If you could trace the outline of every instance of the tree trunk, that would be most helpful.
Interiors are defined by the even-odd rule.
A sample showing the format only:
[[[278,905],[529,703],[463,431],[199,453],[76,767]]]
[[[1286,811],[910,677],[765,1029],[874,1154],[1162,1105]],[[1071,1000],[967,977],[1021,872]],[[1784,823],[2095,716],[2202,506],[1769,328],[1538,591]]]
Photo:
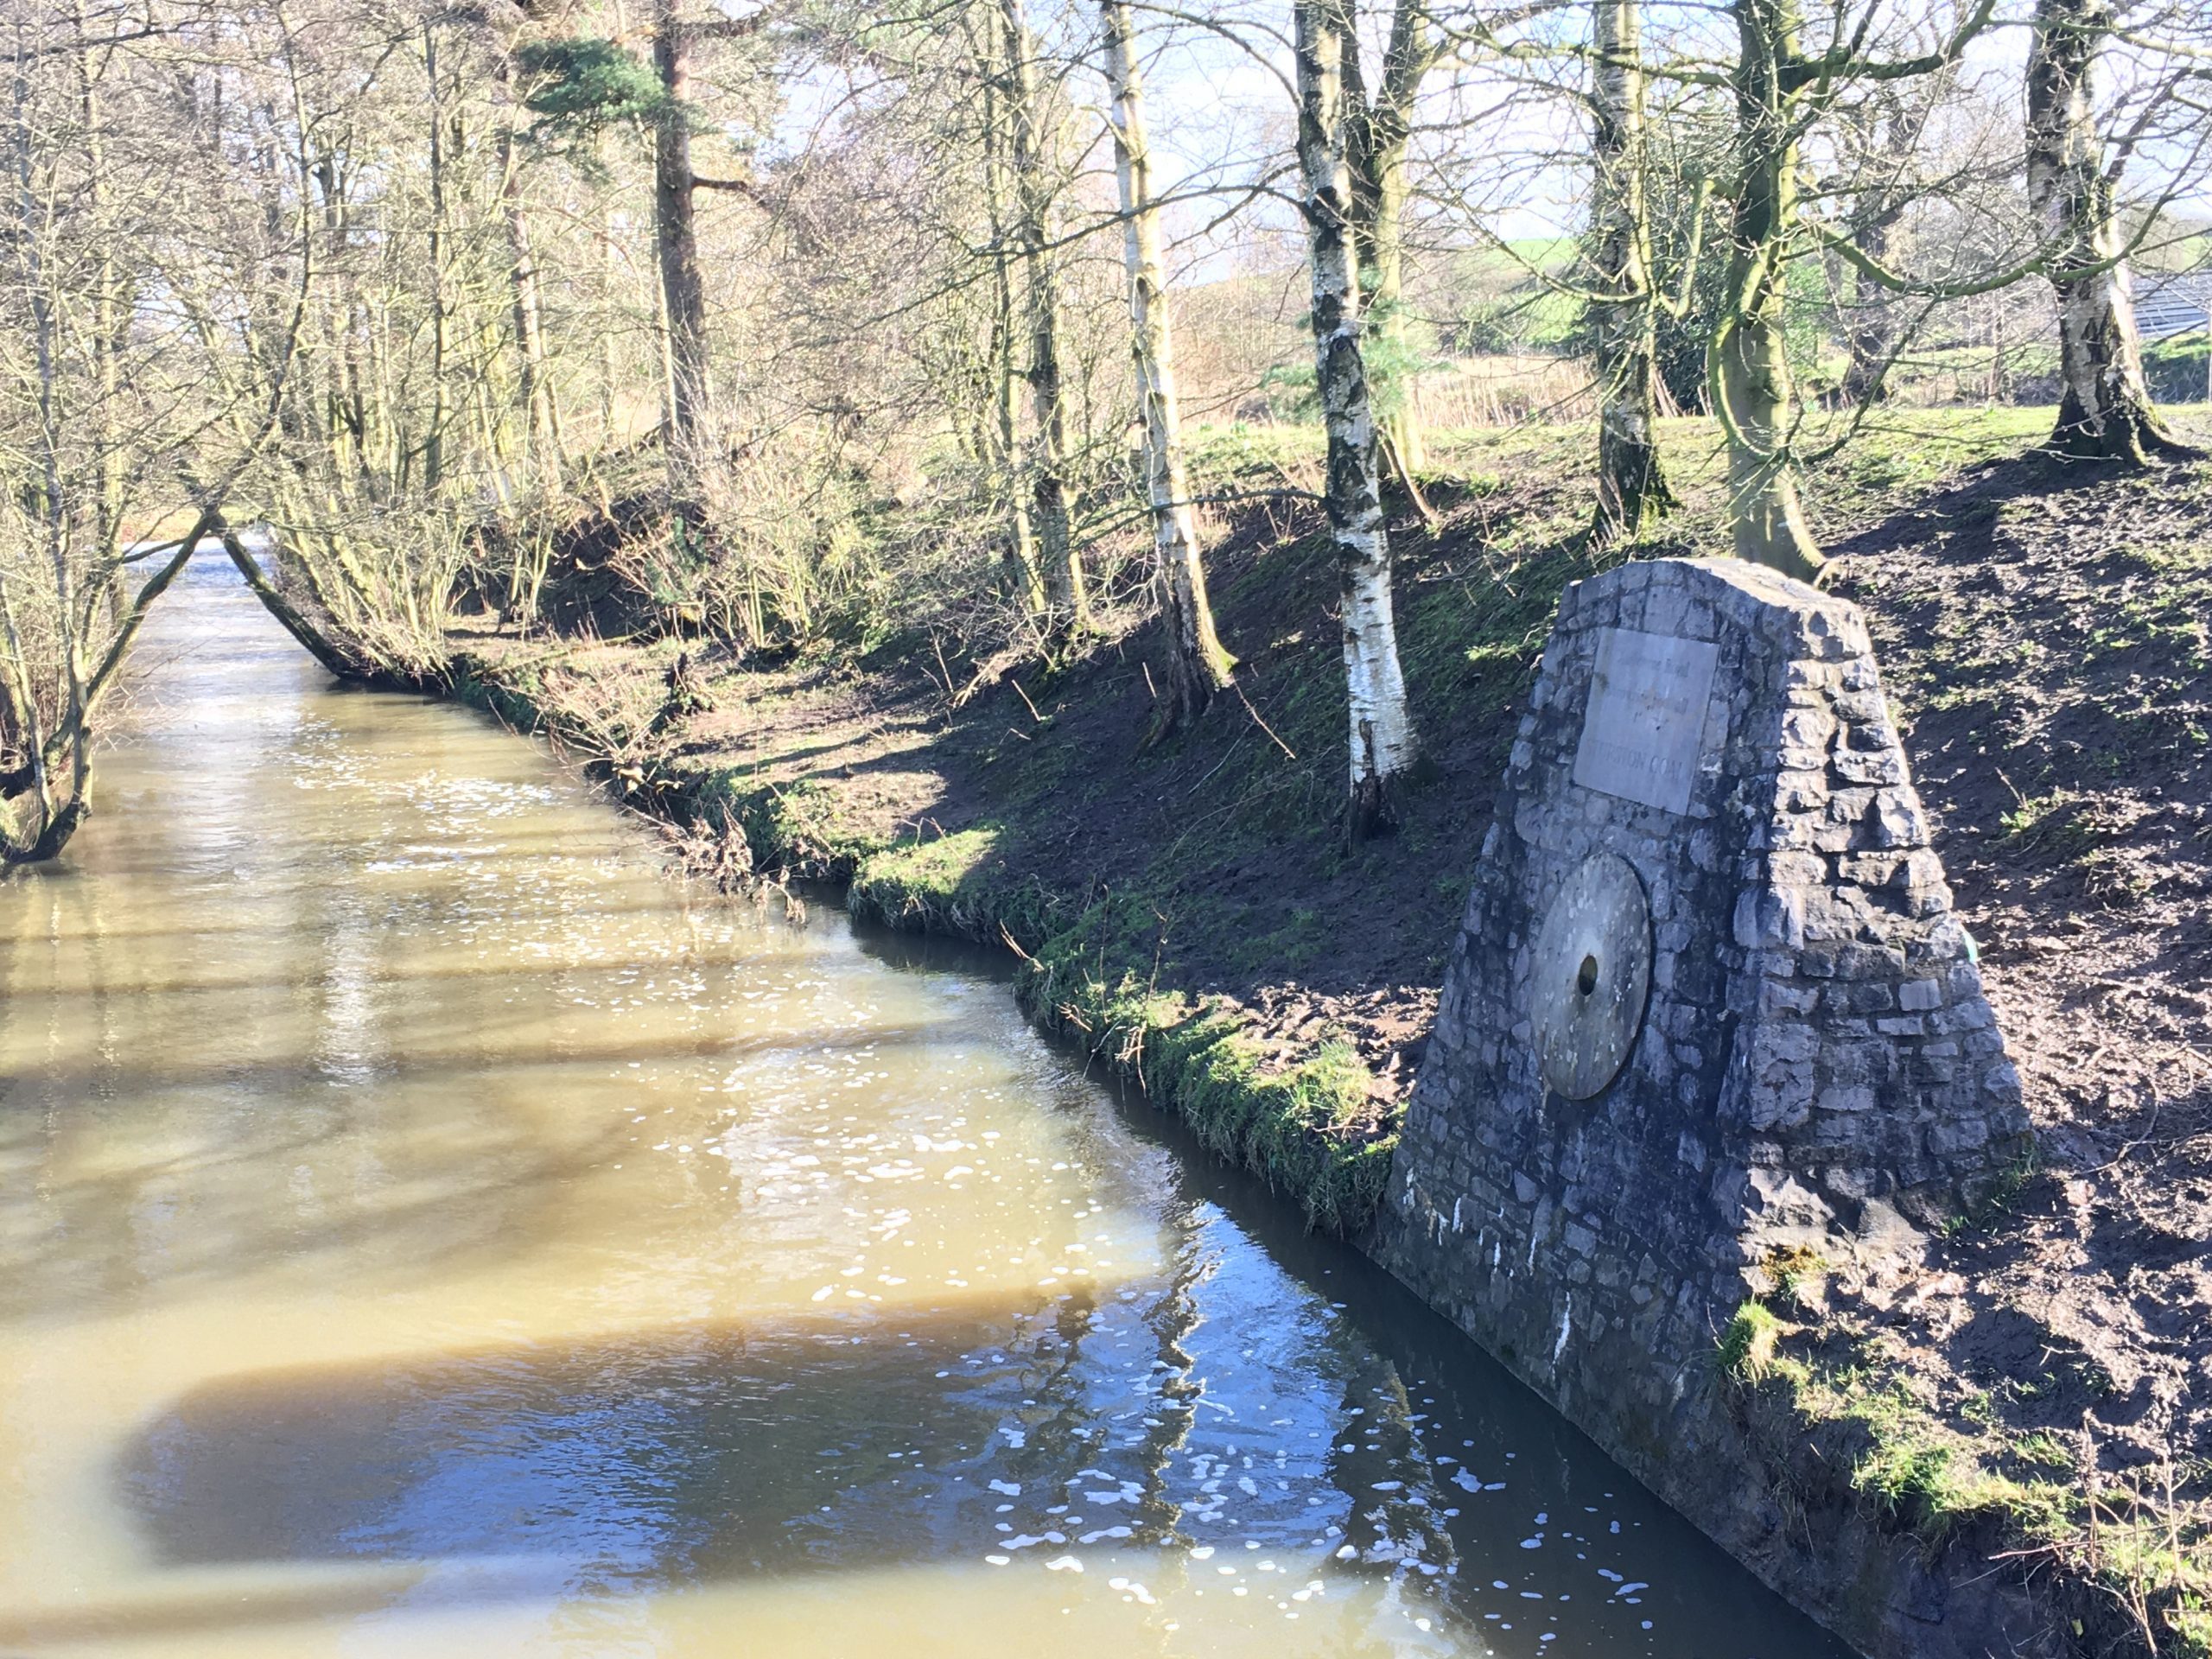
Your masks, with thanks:
[[[423,24],[426,74],[429,99],[428,172],[430,212],[428,249],[430,286],[432,408],[423,451],[423,478],[424,491],[435,492],[443,480],[446,429],[450,418],[447,382],[449,315],[444,281],[446,232],[443,111],[441,105],[435,27],[428,20]]]
[[[1599,543],[1640,534],[1649,521],[1675,505],[1656,440],[1656,340],[1645,204],[1643,95],[1637,0],[1593,0],[1593,245],[1596,287],[1611,298],[1592,308],[1599,402],[1599,497],[1592,533]]]
[[[511,104],[500,130],[499,151],[499,189],[508,245],[511,302],[518,372],[518,397],[523,407],[531,463],[548,479],[561,460],[559,410],[548,365],[538,274],[513,130],[514,111]],[[510,60],[503,49],[496,60],[503,91],[511,79]]]
[[[74,727],[70,783],[66,792],[57,791],[45,753],[51,739],[34,728],[30,733],[30,759],[40,810],[39,828],[27,851],[10,855],[37,862],[54,856],[86,811],[90,746],[80,722],[86,708],[85,664],[69,553],[69,499],[60,449],[62,415],[57,306],[48,283],[29,108],[30,94],[24,60],[18,55],[13,81],[20,260],[23,287],[28,293],[35,383],[35,438],[40,471],[35,483],[24,491],[37,502],[39,534],[46,552],[51,584],[58,687],[58,728]],[[7,617],[11,652],[22,661],[22,645],[10,602]],[[36,712],[36,690],[25,672],[30,709]]]
[[[997,46],[1001,31],[998,19],[987,14],[988,68],[982,82],[983,137],[987,212],[991,240],[994,308],[990,364],[993,425],[992,481],[1002,486],[1008,515],[1008,555],[1031,615],[1042,617],[1047,607],[1038,557],[1028,501],[1024,497],[1014,340],[1020,325],[1016,311],[1013,264],[1008,246],[1011,232],[1003,90],[1000,84],[1003,67]]]
[[[1035,70],[1035,50],[1021,0],[1001,0],[1010,79],[1009,92],[1014,226],[1026,278],[1030,355],[1027,374],[1034,425],[1029,461],[1033,518],[1046,606],[1047,638],[1060,639],[1089,632],[1092,626],[1084,569],[1071,533],[1067,482],[1070,442],[1059,346],[1058,262],[1049,228],[1053,188],[1046,172],[1044,113]]]
[[[1841,385],[1845,395],[1856,404],[1886,400],[1885,375],[1898,343],[1898,308],[1894,296],[1876,283],[1859,276],[1852,310],[1845,327],[1847,362]],[[1851,232],[1853,245],[1872,262],[1894,270],[1897,251],[1897,220],[1890,215],[1878,213]]]
[[[2113,215],[2113,182],[2107,174],[2092,91],[2094,59],[2111,26],[2111,12],[2105,0],[2038,0],[2027,79],[2027,183],[2030,205],[2042,238],[2052,250],[2049,269],[2060,310],[2062,401],[2051,449],[2077,458],[2142,461],[2149,453],[2174,447],[2156,417],[2142,368],[2127,268],[2118,257],[2119,236]]]
[[[1874,265],[1897,270],[1912,246],[1905,217],[1920,188],[1907,162],[1917,154],[1934,112],[1955,82],[1947,68],[1924,92],[1915,98],[1901,90],[1901,83],[1884,83],[1874,88],[1867,108],[1860,165],[1874,168],[1877,181],[1857,203],[1849,232],[1853,245]],[[1859,274],[1852,311],[1845,327],[1847,362],[1841,389],[1853,403],[1879,402],[1886,399],[1886,374],[1897,351],[1908,314],[1898,296],[1885,286]]]
[[[1298,137],[1310,254],[1317,385],[1327,438],[1325,508],[1338,557],[1350,731],[1349,838],[1357,841],[1395,823],[1395,793],[1414,754],[1414,743],[1395,638],[1389,548],[1381,506],[1378,443],[1360,343],[1360,287],[1352,249],[1349,174],[1344,149],[1341,68],[1347,45],[1341,13],[1332,0],[1297,0],[1294,51],[1299,101]]]
[[[618,391],[622,383],[617,355],[618,320],[624,302],[624,265],[616,210],[611,197],[603,210],[598,226],[600,251],[599,299],[601,445],[605,448],[616,446]]]
[[[691,163],[689,93],[690,43],[680,18],[678,0],[656,0],[654,61],[669,105],[654,128],[655,230],[664,318],[668,464],[671,495],[680,512],[696,512],[703,429],[711,395],[704,290],[699,267],[695,222],[695,173]]]
[[[1727,435],[1732,514],[1737,556],[1810,581],[1825,563],[1806,523],[1793,475],[1791,449],[1797,412],[1785,340],[1788,245],[1796,212],[1796,112],[1784,85],[1784,68],[1797,63],[1796,0],[1733,0],[1741,44],[1737,70],[1736,184],[1728,284],[1709,349],[1710,391]]]
[[[1340,65],[1345,162],[1349,170],[1350,212],[1357,265],[1367,286],[1370,329],[1386,341],[1387,357],[1402,382],[1391,390],[1379,423],[1387,459],[1409,489],[1417,490],[1416,474],[1426,466],[1425,443],[1414,382],[1414,339],[1403,304],[1404,218],[1408,191],[1406,167],[1415,99],[1437,54],[1424,0],[1396,0],[1385,48],[1382,85],[1370,101],[1359,66],[1356,31],[1349,0],[1332,0],[1338,9],[1334,24],[1343,45]]]
[[[119,359],[129,304],[120,294],[112,252],[104,245],[94,263],[92,341],[97,391],[97,485],[93,499],[94,576],[105,594],[112,621],[119,625],[125,604],[125,572],[119,556],[124,488],[124,449],[117,428],[122,409]],[[76,57],[83,137],[87,162],[86,190],[96,217],[99,213],[109,175],[99,93],[87,55]],[[79,36],[90,33],[82,0],[73,9]]]
[[[1127,0],[1102,0],[1121,209],[1122,213],[1136,381],[1143,415],[1147,480],[1155,549],[1165,589],[1169,652],[1169,702],[1163,725],[1171,727],[1196,717],[1231,680],[1231,660],[1217,636],[1211,611],[1183,454],[1157,208],[1154,202],[1141,82]]]

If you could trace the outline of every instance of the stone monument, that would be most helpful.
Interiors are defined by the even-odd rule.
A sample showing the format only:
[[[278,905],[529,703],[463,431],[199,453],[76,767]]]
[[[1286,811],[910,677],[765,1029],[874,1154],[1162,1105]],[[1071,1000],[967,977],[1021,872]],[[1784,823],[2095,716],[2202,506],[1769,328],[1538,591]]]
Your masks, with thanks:
[[[1810,1251],[1833,1261],[1970,1205],[2021,1162],[2029,1147],[2021,1098],[1882,696],[1863,620],[1850,603],[1736,560],[1630,563],[1567,590],[1513,750],[1408,1113],[1375,1243],[1383,1262],[1636,1467],[1664,1452],[1669,1414],[1710,1370],[1721,1330],[1778,1256]]]

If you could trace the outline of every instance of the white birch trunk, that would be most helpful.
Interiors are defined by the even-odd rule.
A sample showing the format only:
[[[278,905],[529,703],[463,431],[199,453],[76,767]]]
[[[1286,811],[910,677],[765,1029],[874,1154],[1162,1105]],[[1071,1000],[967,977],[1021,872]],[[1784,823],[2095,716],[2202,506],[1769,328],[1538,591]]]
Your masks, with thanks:
[[[1350,178],[1343,142],[1341,66],[1346,44],[1338,12],[1325,0],[1298,0],[1295,9],[1295,54],[1299,104],[1298,143],[1309,241],[1317,384],[1327,437],[1325,506],[1338,558],[1350,732],[1349,832],[1355,840],[1392,822],[1394,791],[1414,758],[1415,747],[1395,637],[1389,547],[1381,506],[1378,443],[1360,343],[1360,294],[1351,238]]]
[[[1212,621],[1182,446],[1158,214],[1153,190],[1141,84],[1127,0],[1101,0],[1133,332],[1133,354],[1144,427],[1147,482],[1156,555],[1166,593],[1170,653],[1171,698],[1165,724],[1171,727],[1201,714],[1215,693],[1230,684],[1231,660],[1219,641]]]

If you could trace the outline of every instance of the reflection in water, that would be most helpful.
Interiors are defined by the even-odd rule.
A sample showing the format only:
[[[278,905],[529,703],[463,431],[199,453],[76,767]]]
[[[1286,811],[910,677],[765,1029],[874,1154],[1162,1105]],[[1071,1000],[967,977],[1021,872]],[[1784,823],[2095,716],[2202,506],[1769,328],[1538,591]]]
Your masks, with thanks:
[[[316,1655],[969,1655],[991,1645],[1059,1654],[1830,1655],[1830,1648],[1364,1262],[1321,1242],[1030,1033],[990,966],[954,950],[731,905],[659,875],[643,837],[527,743],[448,706],[332,690],[217,567],[198,565],[163,615],[129,740],[106,757],[101,811],[61,867],[0,893],[0,1652]]]

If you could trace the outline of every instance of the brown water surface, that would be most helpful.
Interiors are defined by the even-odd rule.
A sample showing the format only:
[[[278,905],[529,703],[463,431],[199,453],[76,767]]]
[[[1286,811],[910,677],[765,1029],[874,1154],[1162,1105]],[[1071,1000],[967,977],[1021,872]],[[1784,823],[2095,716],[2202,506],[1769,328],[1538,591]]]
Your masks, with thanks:
[[[1362,1259],[1321,1241],[1028,1030],[990,962],[690,891],[659,871],[647,837],[531,743],[451,705],[334,690],[218,565],[201,561],[156,614],[124,739],[104,757],[99,811],[60,867],[0,887],[0,1655],[491,1656],[1383,1655],[1830,1656],[1835,1649]]]

